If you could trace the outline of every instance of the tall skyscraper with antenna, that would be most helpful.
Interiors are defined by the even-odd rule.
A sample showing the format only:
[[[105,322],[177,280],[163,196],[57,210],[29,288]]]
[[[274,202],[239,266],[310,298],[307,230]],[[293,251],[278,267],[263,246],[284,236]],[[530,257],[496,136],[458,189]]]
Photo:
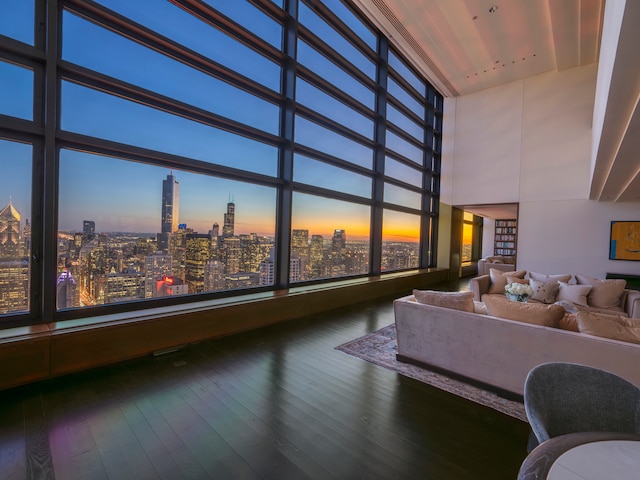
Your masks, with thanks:
[[[178,230],[179,199],[179,184],[173,175],[172,171],[163,182],[162,189],[162,206],[161,229],[159,237],[159,249],[164,250],[168,249],[168,239],[170,234]]]
[[[233,202],[233,198],[229,198],[231,199],[227,205],[227,213],[224,214],[224,221],[223,230],[222,234],[223,238],[228,238],[234,236],[234,227],[235,209],[235,205]]]

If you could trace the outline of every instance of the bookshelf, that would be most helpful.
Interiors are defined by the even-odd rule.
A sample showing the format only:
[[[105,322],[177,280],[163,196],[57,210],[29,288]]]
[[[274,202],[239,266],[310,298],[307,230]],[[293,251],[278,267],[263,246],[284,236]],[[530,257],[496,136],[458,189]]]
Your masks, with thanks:
[[[499,255],[507,257],[513,257],[514,264],[517,250],[517,220],[513,219],[497,219],[495,222],[494,247],[494,255]]]

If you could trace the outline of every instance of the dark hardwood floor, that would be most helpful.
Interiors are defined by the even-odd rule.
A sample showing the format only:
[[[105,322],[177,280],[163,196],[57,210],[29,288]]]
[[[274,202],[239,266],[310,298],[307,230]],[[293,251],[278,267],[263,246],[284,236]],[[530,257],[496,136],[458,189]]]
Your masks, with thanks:
[[[141,359],[0,392],[0,479],[211,479],[472,479],[514,479],[526,454],[527,424],[335,350],[338,345],[393,322],[391,299],[384,299],[251,332],[189,346],[181,352]]]

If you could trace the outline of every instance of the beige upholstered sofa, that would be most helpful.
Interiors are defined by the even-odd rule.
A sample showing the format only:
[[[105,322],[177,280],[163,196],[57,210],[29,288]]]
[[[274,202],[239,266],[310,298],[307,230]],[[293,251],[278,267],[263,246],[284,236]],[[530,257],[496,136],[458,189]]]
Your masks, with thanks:
[[[591,280],[595,283],[600,284],[599,289],[602,289],[603,284],[611,283],[615,283],[619,286],[621,294],[615,297],[618,302],[608,303],[602,299],[602,292],[593,290],[586,295],[584,305],[577,304],[575,310],[588,310],[597,313],[620,315],[627,316],[633,318],[640,319],[640,291],[635,290],[623,289],[624,281],[620,280],[599,280],[580,275],[543,275],[530,272],[527,276],[535,278],[547,277],[549,278],[576,277],[586,283]],[[487,294],[496,294],[497,289],[498,294],[502,294],[504,285],[500,283],[500,287],[496,289],[492,289],[492,275],[484,275],[470,279],[470,289],[473,294],[473,299],[477,302],[482,301],[482,297]],[[496,272],[495,269],[493,273],[506,278],[511,278],[509,272]],[[581,285],[564,284],[567,289],[579,289]],[[600,293],[598,300],[600,302],[592,302],[591,296],[596,293]],[[524,277],[526,272],[521,271],[519,276]],[[606,297],[609,292],[605,291],[604,296]],[[564,302],[566,307],[568,302]],[[503,280],[503,284],[507,280]]]
[[[613,372],[640,386],[640,344],[600,337],[552,327],[495,317],[490,315],[426,304],[417,303],[415,296],[411,295],[394,300],[394,307],[398,346],[397,355],[399,360],[445,371],[503,392],[522,396],[526,374],[538,364],[555,361],[569,362],[588,365]],[[639,300],[632,294],[634,304]],[[542,305],[535,308],[546,308]]]

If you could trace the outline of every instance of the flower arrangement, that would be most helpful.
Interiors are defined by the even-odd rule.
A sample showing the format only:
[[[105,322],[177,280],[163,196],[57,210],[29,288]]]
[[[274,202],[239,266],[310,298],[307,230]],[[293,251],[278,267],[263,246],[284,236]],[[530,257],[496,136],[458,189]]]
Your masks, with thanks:
[[[520,302],[527,302],[528,298],[534,294],[534,290],[531,286],[527,284],[519,283],[513,282],[515,283],[510,283],[505,286],[505,292],[508,297],[512,300]]]

